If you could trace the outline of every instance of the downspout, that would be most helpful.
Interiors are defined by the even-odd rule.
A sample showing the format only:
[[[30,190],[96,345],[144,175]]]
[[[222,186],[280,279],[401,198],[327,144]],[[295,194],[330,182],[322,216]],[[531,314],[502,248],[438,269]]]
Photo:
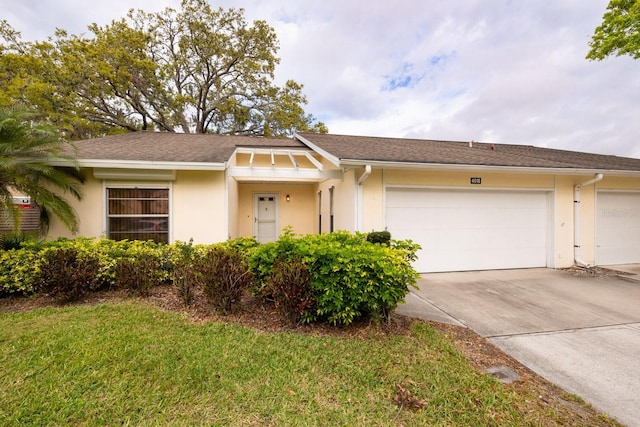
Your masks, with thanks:
[[[358,180],[358,184],[360,187],[369,176],[371,173],[371,169],[372,171],[371,165],[367,164],[366,166],[365,164],[365,170],[359,178]]]
[[[362,206],[363,202],[363,190],[362,185],[371,174],[372,168],[370,164],[367,164],[364,171],[358,179],[357,181],[356,194],[356,199],[355,201],[356,205],[355,214],[356,216],[355,221],[356,231],[362,231],[363,219],[363,210]]]
[[[601,173],[597,173],[594,178],[578,184],[574,185],[574,262],[584,267],[589,268],[591,265],[580,258],[580,247],[581,243],[580,238],[580,190],[582,186],[594,184],[602,180],[604,175]]]

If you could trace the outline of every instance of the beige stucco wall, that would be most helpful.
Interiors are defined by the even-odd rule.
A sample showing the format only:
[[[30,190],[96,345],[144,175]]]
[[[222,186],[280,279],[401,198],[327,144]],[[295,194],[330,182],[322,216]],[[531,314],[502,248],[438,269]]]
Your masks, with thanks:
[[[238,208],[239,187],[238,183],[235,179],[227,177],[227,183],[228,217],[228,228],[229,238],[232,239],[240,237],[239,230],[239,213]]]
[[[317,218],[316,199],[317,187],[315,183],[305,184],[285,183],[281,184],[271,183],[239,183],[238,188],[238,207],[237,214],[238,236],[254,236],[254,194],[259,193],[272,193],[278,195],[279,227],[280,233],[286,226],[291,226],[295,234],[306,234],[315,233],[317,229]],[[290,202],[285,201],[288,193],[290,197]]]
[[[371,173],[361,186],[362,198],[362,226],[360,231],[364,232],[377,231],[381,231],[385,229],[384,218],[385,214],[384,209],[384,173],[382,169],[372,169]]]
[[[385,185],[435,186],[448,186],[478,188],[553,188],[554,184],[554,175],[498,173],[476,172],[421,171],[411,170],[387,170],[385,173]],[[479,176],[482,180],[480,185],[470,184],[470,178]]]
[[[226,240],[229,235],[227,224],[227,206],[225,190],[225,174],[221,171],[178,171],[173,185],[172,200],[172,240],[188,241],[193,238],[194,243],[212,243]]]
[[[345,171],[342,179],[333,179],[325,181],[319,185],[319,191],[322,191],[322,233],[330,232],[330,188],[333,187],[334,195],[333,213],[334,221],[334,231],[343,230],[351,232],[356,231],[356,190],[356,176],[357,171],[353,169]]]
[[[103,226],[105,214],[103,209],[104,205],[103,185],[101,181],[94,178],[91,170],[84,170],[86,180],[82,188],[83,199],[80,202],[70,197],[63,195],[75,210],[80,221],[78,232],[74,235],[55,217],[51,218],[50,228],[47,238],[54,239],[61,237],[69,238],[78,237],[101,237],[104,231]]]
[[[188,241],[193,238],[194,243],[210,243],[223,241],[228,238],[224,171],[178,171],[174,182],[157,182],[125,180],[110,181],[108,185],[134,185],[167,186],[171,188],[170,241]],[[48,238],[69,237],[101,237],[105,232],[106,213],[104,187],[103,181],[93,177],[93,171],[89,169],[86,172],[87,180],[83,187],[83,198],[82,202],[72,201],[80,220],[79,232],[74,236],[55,218],[52,222]]]

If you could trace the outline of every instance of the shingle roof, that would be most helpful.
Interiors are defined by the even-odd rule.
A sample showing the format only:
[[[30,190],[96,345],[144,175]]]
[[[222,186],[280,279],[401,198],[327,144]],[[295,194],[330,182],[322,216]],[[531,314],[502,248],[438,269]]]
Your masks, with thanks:
[[[415,164],[466,165],[509,167],[633,171],[640,171],[640,159],[553,149],[522,145],[496,144],[473,142],[472,147],[466,142],[325,134],[299,133],[302,138],[341,161],[382,162]],[[183,134],[163,132],[137,132],[75,142],[77,149],[76,157],[81,160],[133,161],[152,162],[223,163],[229,160],[236,148],[279,148],[306,149],[306,145],[296,139],[286,138],[271,138],[209,134]]]
[[[228,160],[237,147],[252,147],[307,148],[297,140],[286,138],[266,138],[209,134],[183,134],[164,132],[135,132],[131,133],[73,142],[77,149],[76,157],[81,160],[91,159],[95,160],[169,162],[223,163]]]
[[[494,144],[473,142],[471,148],[468,142],[392,138],[304,133],[300,133],[300,136],[314,145],[343,161],[353,160],[358,161],[460,165],[501,166],[505,167],[554,168],[604,170],[640,171],[640,159],[586,153],[522,145]]]

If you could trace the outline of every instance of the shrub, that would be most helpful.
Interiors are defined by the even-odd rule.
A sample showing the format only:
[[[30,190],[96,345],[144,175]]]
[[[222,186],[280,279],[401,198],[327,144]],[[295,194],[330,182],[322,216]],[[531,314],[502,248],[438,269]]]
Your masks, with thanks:
[[[36,278],[39,272],[39,260],[38,251],[30,249],[25,248],[2,251],[0,251],[0,296],[9,295],[14,295],[27,296],[36,292]]]
[[[386,231],[373,231],[367,234],[366,239],[368,241],[372,243],[374,243],[383,244],[388,246],[390,244],[391,236],[390,232],[385,230]]]
[[[415,286],[418,275],[410,264],[419,246],[409,241],[396,241],[387,246],[368,242],[365,235],[357,233],[338,232],[329,234],[298,237],[286,232],[278,241],[267,244],[255,250],[250,261],[251,268],[259,282],[256,289],[261,292],[269,291],[268,284],[277,260],[295,260],[297,256],[307,267],[311,280],[311,285],[316,305],[301,317],[303,321],[323,319],[334,325],[348,325],[359,317],[368,316],[376,320],[385,320],[408,293],[408,286]]]
[[[173,269],[173,282],[184,305],[189,306],[193,301],[195,295],[196,279],[196,274],[194,270],[193,265],[195,258],[195,250],[192,238],[189,243],[177,242],[173,245],[172,259]]]
[[[276,308],[280,314],[294,322],[301,322],[306,323],[313,320],[314,310],[316,302],[313,294],[313,290],[310,275],[306,265],[299,256],[295,255],[290,257],[284,256],[277,258],[272,267],[272,271],[266,291],[274,300]]]
[[[246,258],[242,252],[227,245],[217,245],[209,248],[196,262],[194,266],[198,280],[201,284],[204,295],[208,302],[225,314],[231,313],[234,305],[238,303],[244,290],[249,286],[253,277],[248,267]]]
[[[0,250],[7,250],[18,249],[22,248],[23,243],[29,240],[28,236],[26,234],[19,232],[8,232],[6,233],[0,233]]]
[[[38,276],[35,281],[38,288],[48,292],[53,296],[64,301],[75,301],[97,287],[96,274],[99,264],[97,257],[80,253],[75,247],[53,247],[44,251]]]
[[[128,258],[121,258],[118,262],[118,274],[117,283],[118,287],[126,289],[131,293],[144,296],[148,295],[151,288],[161,282],[163,277],[162,266],[161,261],[156,254],[142,252]]]

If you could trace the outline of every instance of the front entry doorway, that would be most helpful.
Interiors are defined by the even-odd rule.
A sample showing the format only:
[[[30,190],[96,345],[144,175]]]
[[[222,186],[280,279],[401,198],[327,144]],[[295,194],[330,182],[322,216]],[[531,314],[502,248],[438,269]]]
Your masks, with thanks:
[[[278,193],[260,193],[254,195],[254,234],[257,240],[261,243],[267,243],[277,240],[278,236]]]

